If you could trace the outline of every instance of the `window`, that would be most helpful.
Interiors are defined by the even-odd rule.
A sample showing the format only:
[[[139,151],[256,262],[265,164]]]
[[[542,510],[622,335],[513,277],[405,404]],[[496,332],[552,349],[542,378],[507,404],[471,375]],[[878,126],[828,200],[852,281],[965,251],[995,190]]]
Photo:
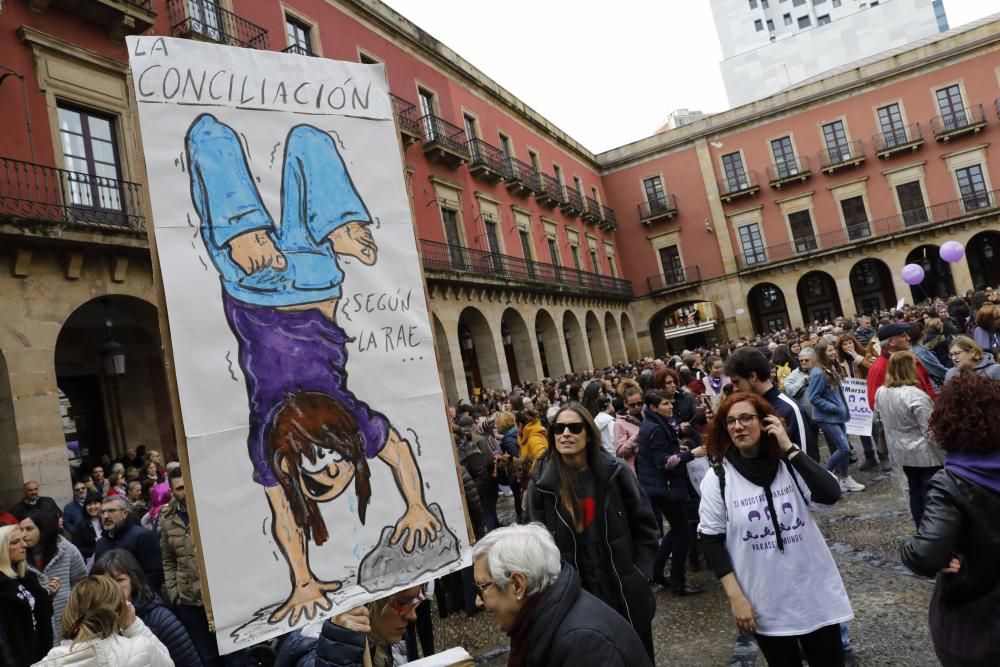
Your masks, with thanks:
[[[576,245],[571,245],[570,248],[574,267],[578,272],[581,271],[581,265],[579,251],[579,247]]]
[[[812,274],[806,278],[804,287],[807,295],[813,298],[821,298],[827,296],[826,283],[823,277],[817,274]]]
[[[120,181],[120,173],[113,118],[59,104],[58,115],[65,170],[69,170],[67,187],[72,204],[79,207],[117,211],[124,210]]]
[[[288,44],[287,52],[310,56],[313,55],[310,38],[310,26],[301,22],[294,18],[286,15],[285,19],[286,27],[286,33]]]
[[[380,61],[369,55],[361,51],[359,58],[361,64],[380,64]]]
[[[497,222],[489,213],[483,216],[484,225],[494,271],[499,274],[503,272],[503,259],[500,246],[498,232],[498,226]]]
[[[499,135],[500,148],[503,155],[506,160],[513,156],[511,145],[509,137],[501,133]]]
[[[523,229],[519,229],[519,237],[522,254],[526,264],[529,277],[534,278],[535,267],[532,261],[530,231]]]
[[[423,129],[426,139],[431,140],[435,140],[435,126],[433,121],[434,105],[434,94],[423,89],[418,89],[418,97],[420,113],[422,118]]]
[[[790,14],[784,14],[783,17],[784,23],[787,27],[787,25],[791,25],[793,23],[792,18]]]
[[[962,97],[960,87],[956,84],[936,91],[936,96],[940,111],[943,130],[948,131],[964,127],[969,124]]]
[[[601,274],[601,269],[598,257],[598,252],[596,248],[590,248],[589,252],[593,269],[593,271],[599,275]]]
[[[919,181],[914,181],[903,183],[896,186],[896,191],[905,226],[910,226],[922,224],[928,222],[928,217],[922,192],[921,186]]]
[[[219,7],[214,0],[187,0],[188,14],[192,23],[191,29],[196,33],[217,41],[222,41],[223,33],[220,29]]]
[[[741,154],[738,152],[722,155],[723,166],[728,187],[728,192],[738,192],[746,190],[750,187],[743,163]]]
[[[666,198],[661,178],[658,176],[643,179],[644,192],[651,212],[661,211],[666,209]]]
[[[535,172],[540,173],[541,171],[539,160],[537,153],[533,151],[529,150],[528,153],[530,163],[532,167]]]
[[[956,170],[956,176],[964,206],[966,211],[970,211],[989,207],[990,203],[981,165],[973,165],[968,167]]]
[[[739,228],[739,236],[743,255],[746,265],[751,265],[767,261],[764,245],[759,226],[756,222]]]
[[[763,21],[759,19],[758,19],[754,21],[754,26],[756,31],[763,31]]]
[[[749,0],[749,3],[750,9],[755,9],[759,6],[757,0]]]
[[[867,213],[865,206],[864,200],[862,196],[856,196],[841,200],[840,204],[849,239],[854,240],[870,236],[870,230]]]
[[[793,6],[797,7],[806,4],[806,0],[793,0]]]
[[[778,317],[776,318],[770,318],[766,320],[766,325],[770,332],[775,332],[785,328],[785,319],[782,317]]]
[[[828,155],[829,164],[837,164],[845,161],[851,159],[851,149],[850,144],[847,139],[843,121],[838,121],[822,125],[824,139]]]
[[[561,187],[564,185],[563,177],[561,169],[558,164],[553,164],[553,174],[555,179]]]
[[[684,273],[679,255],[679,251],[677,245],[672,245],[658,249],[659,255],[666,285],[680,284],[684,282]]]
[[[449,252],[452,268],[459,270],[466,270],[465,258],[461,244],[461,238],[459,234],[458,223],[458,215],[456,211],[445,207],[441,207],[441,211],[445,234],[446,242],[449,246]]]
[[[895,146],[906,144],[908,141],[906,130],[901,115],[901,109],[898,103],[894,103],[877,109],[877,112],[881,131],[883,136],[884,143],[886,148],[891,148]]]
[[[767,19],[766,23],[768,31],[772,33],[774,32],[775,28],[774,23],[772,19]]]
[[[479,151],[478,142],[472,141],[478,137],[477,120],[476,118],[467,114],[463,114],[463,120],[465,132],[468,140],[468,145],[472,159],[475,161],[479,159]]]
[[[581,200],[583,200],[585,195],[584,194],[584,187],[580,178],[574,176],[574,181],[576,190]]]
[[[820,26],[828,24],[832,21],[828,14],[817,16],[817,25]]]
[[[811,19],[807,14],[806,16],[802,16],[797,19],[798,27],[803,28],[809,27],[811,24]]]
[[[791,230],[796,252],[807,252],[817,249],[817,242],[813,228],[810,214],[808,210],[804,210],[789,214],[788,219]]]
[[[592,187],[591,189],[592,193],[592,197],[595,202],[600,206],[602,202],[598,191],[596,187]]]
[[[761,0],[761,6],[763,9],[767,9],[769,8],[769,4],[768,0]]]
[[[762,304],[764,309],[770,309],[780,305],[781,297],[776,287],[772,285],[766,285],[761,291],[761,296]]]
[[[614,255],[606,249],[606,259],[609,267],[610,273],[613,278],[618,278],[618,273]]]
[[[832,6],[835,8],[840,8],[842,4],[842,0],[832,0]]]
[[[826,0],[813,0],[812,4],[815,6],[817,6],[825,3]]]
[[[790,137],[787,136],[771,141],[771,146],[775,161],[775,169],[779,178],[786,178],[797,175],[799,172]]]
[[[555,266],[560,266],[560,261],[558,251],[557,243],[555,238],[549,237],[548,236],[547,241],[551,263]]]

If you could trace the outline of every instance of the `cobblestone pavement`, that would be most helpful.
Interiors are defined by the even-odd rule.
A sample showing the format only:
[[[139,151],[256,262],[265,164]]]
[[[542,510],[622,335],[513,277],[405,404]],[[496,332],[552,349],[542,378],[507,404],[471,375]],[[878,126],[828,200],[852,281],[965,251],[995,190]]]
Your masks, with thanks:
[[[938,665],[931,646],[927,626],[927,610],[933,582],[913,575],[898,562],[898,544],[914,530],[904,495],[896,474],[858,472],[851,466],[855,479],[869,487],[864,492],[845,495],[835,507],[815,514],[842,574],[856,618],[848,624],[857,664],[868,666],[884,665],[927,666]],[[765,666],[752,642],[739,643],[724,593],[713,574],[704,570],[689,574],[691,582],[706,588],[706,594],[679,599],[662,590],[657,592],[658,607],[653,627],[658,665]],[[470,618],[458,613],[442,620],[434,613],[435,641],[439,649],[456,645],[464,646],[481,665],[498,666],[506,664],[507,639],[487,614],[481,613]],[[504,524],[513,516],[511,500],[501,499]]]

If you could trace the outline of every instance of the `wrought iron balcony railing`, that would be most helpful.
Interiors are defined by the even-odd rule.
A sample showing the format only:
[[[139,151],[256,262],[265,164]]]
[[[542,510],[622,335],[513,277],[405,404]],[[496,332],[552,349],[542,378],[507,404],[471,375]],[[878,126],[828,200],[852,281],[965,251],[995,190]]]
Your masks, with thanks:
[[[427,114],[420,118],[420,124],[423,134],[423,150],[431,158],[450,165],[454,167],[461,163],[468,161],[470,156],[467,147],[468,139],[463,129],[433,114]]]
[[[563,187],[556,178],[542,172],[536,172],[537,180],[539,188],[535,195],[537,200],[544,205],[551,207],[561,204],[564,202]]]
[[[850,166],[855,166],[864,161],[865,157],[862,140],[856,139],[829,146],[818,152],[821,170],[828,173]]]
[[[805,156],[799,156],[778,162],[767,167],[767,173],[770,186],[779,189],[782,185],[796,181],[803,181],[807,179],[811,176],[811,172],[808,158]]]
[[[923,143],[922,130],[919,122],[899,127],[887,132],[876,133],[872,138],[874,149],[878,157],[887,157],[897,152],[916,149]]]
[[[602,228],[609,231],[617,228],[617,220],[615,211],[611,208],[607,206],[603,206],[603,221],[601,224]]]
[[[967,108],[955,110],[949,113],[936,116],[930,120],[932,133],[938,141],[947,141],[952,137],[980,131],[987,122],[982,104],[974,104]]]
[[[589,196],[584,198],[585,204],[585,211],[583,211],[583,217],[588,220],[594,222],[600,222],[602,219],[602,208],[598,201],[594,198]]]
[[[268,31],[236,14],[225,9],[211,0],[167,0],[168,12],[171,28],[171,34],[176,37],[187,37],[196,36],[224,44],[259,49],[268,49]]]
[[[665,271],[663,274],[657,274],[647,277],[646,282],[649,293],[670,289],[697,282],[700,280],[700,269],[698,265],[686,267],[674,267]]]
[[[585,212],[584,197],[574,188],[568,185],[563,187],[564,193],[561,209],[564,213],[571,216],[579,215]]]
[[[54,222],[127,229],[140,232],[145,230],[142,188],[138,183],[94,176],[43,165],[0,157],[0,215]]]
[[[287,53],[305,56],[314,57],[316,54],[312,52],[310,47],[297,44],[293,44],[281,50],[283,53]]]
[[[419,114],[416,105],[394,94],[390,93],[390,99],[399,128],[406,144],[411,143],[422,138],[423,135],[421,127]]]
[[[721,179],[717,179],[717,183],[721,198],[726,202],[739,197],[751,195],[759,191],[759,186],[757,182],[757,172],[754,170],[747,170],[741,174],[731,175]]]
[[[766,249],[754,249],[736,254],[739,269],[755,269],[767,265],[834,249],[861,242],[928,226],[951,222],[967,217],[989,213],[1000,207],[1000,190],[984,191],[969,194],[962,198],[904,212],[894,215],[771,246]]]
[[[506,159],[504,175],[507,188],[528,195],[536,193],[541,189],[536,173],[532,166],[514,157],[507,157]]]
[[[505,160],[502,150],[478,138],[473,138],[468,141],[467,148],[470,156],[469,171],[475,176],[494,183],[503,179],[505,171]]]
[[[607,297],[629,299],[633,295],[631,283],[627,280],[555,265],[527,260],[513,256],[422,239],[420,243],[423,263],[426,270],[474,275],[479,278],[529,283],[540,291],[553,292],[584,292],[598,294]]]
[[[640,221],[645,225],[662,218],[670,218],[677,214],[678,210],[675,195],[671,194],[666,194],[661,198],[648,200],[637,205]]]

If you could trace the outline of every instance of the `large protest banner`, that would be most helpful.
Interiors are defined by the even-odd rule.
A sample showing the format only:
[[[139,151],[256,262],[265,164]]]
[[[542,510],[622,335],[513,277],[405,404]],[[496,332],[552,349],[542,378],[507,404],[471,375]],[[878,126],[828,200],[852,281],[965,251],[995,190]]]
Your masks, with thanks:
[[[227,652],[454,570],[467,558],[466,524],[434,350],[399,146],[383,68],[159,37],[127,38],[147,169],[156,249],[164,289],[201,555],[220,648]]]
[[[873,414],[868,402],[868,392],[866,380],[857,378],[844,378],[841,383],[841,388],[848,406],[850,418],[846,426],[847,433],[851,435],[857,435],[872,436]]]

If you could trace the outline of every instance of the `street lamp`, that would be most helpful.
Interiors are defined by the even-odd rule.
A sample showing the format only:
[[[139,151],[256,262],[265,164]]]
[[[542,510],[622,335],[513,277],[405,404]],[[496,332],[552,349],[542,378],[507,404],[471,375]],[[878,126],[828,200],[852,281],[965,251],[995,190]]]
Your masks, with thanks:
[[[501,324],[501,333],[502,341],[505,346],[511,345],[512,341],[512,337],[508,328],[505,324]]]
[[[992,260],[994,256],[994,251],[992,247],[987,240],[984,239],[982,250],[984,258],[988,260]]]
[[[113,408],[115,419],[115,427],[122,452],[127,450],[126,437],[122,415],[119,383],[119,379],[126,374],[126,347],[115,340],[112,335],[113,321],[109,318],[104,322],[107,329],[107,337],[100,349],[105,374],[111,381]]]

